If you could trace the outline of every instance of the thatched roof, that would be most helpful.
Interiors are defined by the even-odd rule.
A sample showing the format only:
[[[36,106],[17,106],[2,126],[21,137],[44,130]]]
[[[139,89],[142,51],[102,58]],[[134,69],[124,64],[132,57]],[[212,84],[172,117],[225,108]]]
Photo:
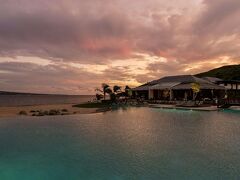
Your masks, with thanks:
[[[215,77],[203,77],[202,79],[206,80],[213,83],[217,83],[218,82],[223,80]]]
[[[225,87],[214,84],[209,82],[210,83],[199,83],[200,87],[200,89],[205,90],[203,89],[207,90],[209,89],[220,90],[225,90]],[[192,83],[182,83],[173,87],[171,88],[174,90],[181,90],[192,89]]]
[[[224,87],[219,86],[213,83],[208,80],[203,79],[192,75],[181,75],[177,76],[167,76],[144,84],[138,87],[131,89],[134,91],[146,91],[150,89],[171,89],[169,88],[176,89],[176,88],[183,89],[190,89],[191,87],[191,83],[196,83],[200,84],[201,89],[224,89]]]
[[[192,75],[180,75],[178,76],[167,76],[157,80],[150,82],[153,83],[157,84],[164,83],[175,82],[175,83],[179,82],[180,83],[201,82],[208,82],[205,80]]]
[[[150,86],[148,85],[142,85],[138,87],[132,89],[132,91],[148,91]]]
[[[222,81],[218,81],[218,83],[240,83],[240,80],[220,80]]]
[[[173,87],[181,83],[177,82],[167,82],[165,83],[160,83],[152,86],[148,89],[155,90],[153,89],[158,90],[171,89]]]

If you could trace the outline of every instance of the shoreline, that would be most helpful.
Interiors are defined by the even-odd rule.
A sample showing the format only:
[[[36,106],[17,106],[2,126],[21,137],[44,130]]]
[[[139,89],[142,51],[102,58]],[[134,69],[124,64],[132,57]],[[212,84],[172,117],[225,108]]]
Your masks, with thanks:
[[[219,108],[216,106],[196,107],[188,107],[171,105],[163,104],[149,104],[149,107],[153,108],[166,109],[170,109],[183,110],[200,111],[210,112],[211,111],[216,111],[229,110],[233,110],[240,111],[240,107],[236,106],[232,106],[229,108],[225,109]]]
[[[111,108],[107,107],[77,107],[73,105],[78,105],[80,104],[70,103],[65,103],[63,104],[55,104],[35,105],[11,106],[0,106],[0,118],[16,117],[21,116],[53,116],[64,115],[83,114],[92,114],[105,112],[111,110]],[[159,104],[148,104],[148,107],[152,108],[169,109],[187,110],[200,111],[220,111],[224,109],[220,109],[215,106],[205,107],[178,107],[173,105]],[[58,114],[45,114],[46,110],[48,112],[54,111],[58,111]],[[235,110],[240,111],[240,107],[234,107],[234,105],[231,109],[230,107],[229,110]],[[28,114],[20,114],[21,111],[23,111],[27,113]],[[40,115],[40,112],[44,114]]]
[[[1,106],[0,109],[0,118],[14,117],[21,116],[33,116],[34,113],[30,111],[46,111],[57,110],[61,111],[63,110],[66,112],[58,115],[62,115],[81,114],[90,114],[102,112],[106,111],[106,110],[99,108],[84,108],[74,107],[72,106],[77,104],[70,103],[68,104],[53,104],[37,105],[33,105],[15,106]],[[22,111],[24,111],[28,114],[26,115],[22,115],[18,114]]]

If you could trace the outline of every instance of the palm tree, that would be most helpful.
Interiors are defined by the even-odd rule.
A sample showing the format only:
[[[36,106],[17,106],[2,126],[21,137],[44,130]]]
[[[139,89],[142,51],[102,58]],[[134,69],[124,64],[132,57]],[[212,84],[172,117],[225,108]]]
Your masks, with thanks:
[[[117,101],[116,100],[116,94],[114,93],[113,92],[111,88],[109,86],[107,89],[106,87],[105,93],[108,94],[109,94],[110,100],[113,102]]]
[[[105,101],[106,93],[110,93],[111,90],[109,85],[104,83],[102,83],[102,89],[98,88],[95,89],[96,93],[97,92],[103,93],[103,98]]]
[[[96,93],[96,98],[97,100],[101,100],[103,97],[103,95],[98,93]]]
[[[121,87],[116,85],[113,87],[113,92],[116,93],[120,92],[121,91]]]
[[[127,97],[132,96],[132,92],[130,87],[127,85],[125,88],[125,93]]]
[[[102,83],[102,90],[103,88],[102,92],[103,92],[104,99],[105,101],[106,93],[108,93],[109,95],[110,91],[112,92],[112,90],[110,88],[110,86],[108,84]]]
[[[110,95],[111,94],[113,93],[112,89],[109,87],[105,89],[105,93]]]

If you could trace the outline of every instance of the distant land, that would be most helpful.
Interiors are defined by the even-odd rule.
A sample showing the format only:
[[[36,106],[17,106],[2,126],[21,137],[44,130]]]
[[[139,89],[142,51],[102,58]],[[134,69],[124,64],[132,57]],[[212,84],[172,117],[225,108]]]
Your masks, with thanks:
[[[195,75],[198,77],[214,77],[219,78],[225,80],[240,80],[240,64],[238,65],[231,65],[225,66],[218,68],[213,69],[209,71],[197,74]]]
[[[4,91],[0,91],[0,95],[49,95],[64,96],[74,96],[74,95],[60,94],[52,94],[38,93],[32,93],[18,92],[14,92]],[[75,95],[78,96],[80,95]]]
[[[38,95],[42,95],[40,94],[29,93],[15,92],[1,91],[0,90],[0,95],[22,95],[20,94],[29,95],[33,95],[31,94]]]

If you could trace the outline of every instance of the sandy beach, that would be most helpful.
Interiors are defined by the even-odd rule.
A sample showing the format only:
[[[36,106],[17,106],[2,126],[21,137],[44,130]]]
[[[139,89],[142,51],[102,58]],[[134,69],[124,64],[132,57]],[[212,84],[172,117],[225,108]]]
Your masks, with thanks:
[[[0,118],[6,117],[10,117],[19,116],[19,112],[21,111],[25,111],[30,116],[33,114],[29,112],[32,111],[49,111],[53,109],[58,110],[66,109],[68,114],[88,114],[100,112],[98,108],[85,108],[71,107],[75,104],[54,104],[52,105],[38,105],[24,106],[6,107],[0,107]]]

